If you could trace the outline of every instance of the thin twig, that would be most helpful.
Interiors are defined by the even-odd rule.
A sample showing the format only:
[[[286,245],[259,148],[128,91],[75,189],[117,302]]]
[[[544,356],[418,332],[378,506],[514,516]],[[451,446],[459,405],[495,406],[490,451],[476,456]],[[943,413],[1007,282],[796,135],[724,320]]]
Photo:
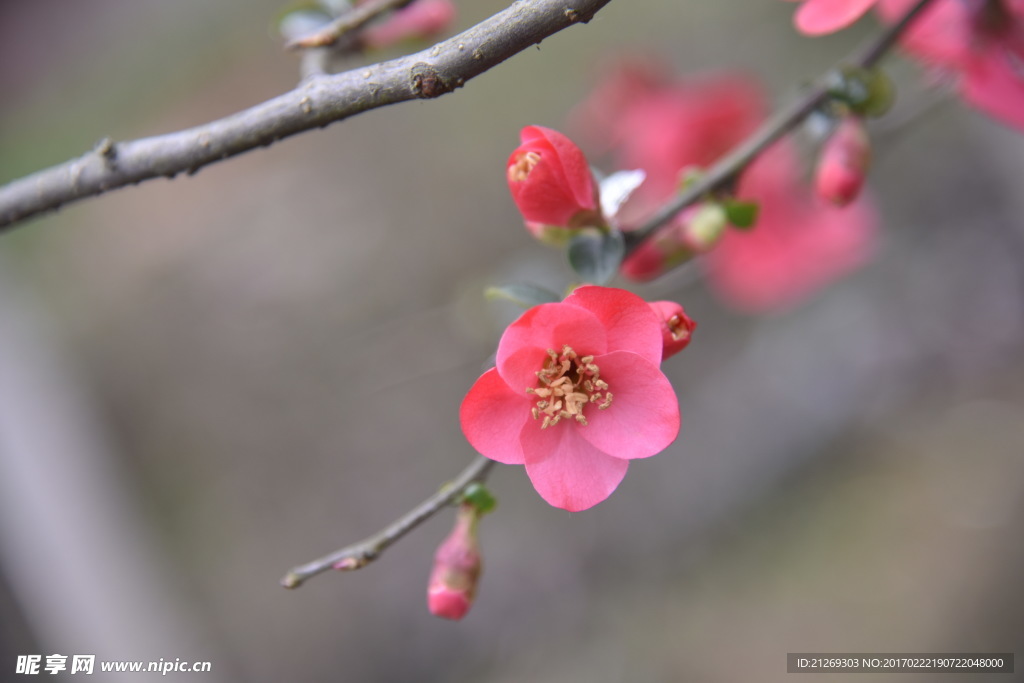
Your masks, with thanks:
[[[296,39],[286,44],[287,48],[292,49],[324,47],[334,45],[341,37],[358,30],[377,17],[389,11],[400,9],[410,4],[414,0],[370,0],[345,12],[329,23],[311,34]]]
[[[910,23],[932,0],[920,0],[904,16],[861,50],[828,71],[816,80],[801,97],[779,111],[748,138],[714,165],[702,176],[664,206],[642,226],[627,233],[627,253],[631,253],[660,227],[669,221],[683,209],[697,202],[709,193],[729,187],[744,168],[773,143],[792,130],[811,114],[828,98],[838,70],[847,65],[870,69],[883,57]]]
[[[492,460],[479,456],[452,481],[415,508],[378,533],[364,540],[336,551],[311,562],[293,568],[279,581],[285,588],[297,588],[309,578],[331,569],[344,570],[360,569],[378,558],[386,548],[454,501],[471,483],[483,481],[494,464]]]
[[[305,131],[321,127],[374,108],[405,101],[438,97],[464,85],[467,81],[547,37],[571,25],[587,22],[611,0],[518,0],[509,7],[464,32],[418,53],[334,75],[312,76],[301,83],[296,89],[220,120],[175,133],[125,142],[106,141],[81,157],[0,186],[0,229],[29,217],[55,209],[67,203],[160,176],[171,178],[182,172],[193,173],[207,165]]]

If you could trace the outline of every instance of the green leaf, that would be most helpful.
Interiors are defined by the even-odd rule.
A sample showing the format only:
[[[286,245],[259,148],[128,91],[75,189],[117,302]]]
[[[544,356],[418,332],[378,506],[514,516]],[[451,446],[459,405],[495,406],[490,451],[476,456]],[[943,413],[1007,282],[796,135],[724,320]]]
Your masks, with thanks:
[[[593,284],[604,285],[617,273],[625,253],[624,239],[621,232],[614,230],[603,232],[592,230],[585,230],[570,241],[567,252],[570,265],[582,281]]]
[[[473,505],[476,509],[478,516],[481,516],[494,510],[497,504],[496,499],[491,492],[487,489],[485,485],[479,482],[473,482],[466,487],[461,498],[462,502]]]
[[[741,229],[750,229],[755,225],[759,212],[759,204],[755,202],[733,199],[725,201],[724,206],[727,219],[732,226]]]
[[[526,283],[517,283],[502,286],[490,287],[485,290],[485,297],[489,300],[506,300],[526,308],[545,303],[561,302],[561,298],[557,293],[537,285]]]
[[[846,103],[855,114],[863,116],[878,117],[886,113],[891,107],[895,99],[895,85],[886,72],[878,68],[866,69],[858,67],[847,66],[842,69],[839,80],[830,89],[830,95]]]

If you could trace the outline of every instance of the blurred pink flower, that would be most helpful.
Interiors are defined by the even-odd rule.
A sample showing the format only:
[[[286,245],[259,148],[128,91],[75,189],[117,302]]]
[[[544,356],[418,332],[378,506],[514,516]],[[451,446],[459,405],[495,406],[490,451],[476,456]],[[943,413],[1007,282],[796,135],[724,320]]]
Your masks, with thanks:
[[[1024,0],[937,0],[922,13],[901,38],[901,44],[912,54],[931,66],[955,78],[961,95],[969,104],[1018,129],[1024,129]],[[879,12],[885,21],[895,22],[914,4],[914,0],[880,0]]]
[[[802,0],[802,4],[794,16],[794,22],[799,31],[807,35],[821,35],[831,33],[851,25],[864,15],[878,0]]]
[[[444,31],[455,21],[456,9],[451,0],[416,0],[403,8],[396,11],[382,23],[368,27],[361,35],[362,40],[365,45],[372,48],[386,47],[405,40],[428,38]]]
[[[520,132],[521,144],[511,154],[507,163],[507,181],[513,198],[527,223],[539,224],[529,228],[536,235],[543,231],[543,226],[578,227],[588,221],[595,222],[599,217],[597,186],[584,154],[571,140],[558,131],[538,126],[527,126]]]
[[[572,511],[588,509],[606,499],[623,479],[630,459],[649,457],[662,451],[676,438],[681,421],[674,389],[659,368],[663,351],[662,322],[644,300],[624,290],[586,285],[575,290],[561,303],[543,304],[530,309],[508,327],[498,345],[496,367],[482,374],[464,399],[460,412],[461,427],[470,444],[483,455],[506,464],[523,464],[536,490],[549,504]]]
[[[654,62],[634,60],[606,70],[607,76],[574,114],[584,135],[596,141],[609,141],[614,148],[618,168],[646,170],[647,178],[626,205],[625,220],[636,219],[679,190],[682,171],[688,167],[707,167],[756,129],[763,118],[766,106],[760,90],[749,78],[731,73],[712,74],[679,82],[671,82]]]
[[[756,226],[748,231],[729,230],[717,247],[705,256],[709,283],[717,293],[737,309],[749,312],[770,312],[793,307],[826,285],[864,265],[873,251],[877,226],[876,216],[869,204],[862,200],[841,208],[824,203],[800,182],[800,170],[792,148],[783,141],[762,154],[742,175],[737,193],[740,198],[759,202],[760,211]]]
[[[737,197],[759,203],[759,219],[750,231],[726,230],[719,243],[708,250],[694,243],[691,228],[698,207],[690,207],[633,253],[624,263],[620,272],[631,279],[648,280],[704,250],[710,287],[726,302],[742,310],[761,312],[793,305],[862,264],[870,252],[876,225],[873,211],[861,202],[841,211],[815,200],[804,183],[791,144],[782,140],[740,175]],[[630,200],[624,213],[627,227],[641,222],[650,212],[680,190],[680,172],[687,167],[707,168],[749,136],[765,118],[766,106],[758,86],[749,79],[736,74],[719,74],[672,83],[659,68],[635,59],[619,70],[605,69],[609,75],[575,114],[585,134],[613,140],[619,167],[645,169],[648,178]]]

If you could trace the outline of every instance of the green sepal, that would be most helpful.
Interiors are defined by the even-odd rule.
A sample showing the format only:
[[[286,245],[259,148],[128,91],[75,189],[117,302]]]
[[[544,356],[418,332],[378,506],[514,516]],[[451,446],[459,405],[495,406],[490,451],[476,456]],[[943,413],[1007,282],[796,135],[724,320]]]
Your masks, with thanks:
[[[759,213],[760,207],[757,202],[747,201],[735,199],[728,199],[723,204],[727,219],[732,226],[739,229],[744,230],[750,229],[756,224]]]
[[[497,503],[496,499],[491,492],[487,489],[485,485],[479,482],[472,482],[466,487],[461,497],[460,502],[464,504],[470,504],[475,508],[478,516],[482,516],[492,511],[496,508]]]
[[[568,246],[567,254],[570,265],[583,282],[599,285],[604,285],[615,276],[625,255],[625,243],[622,233],[617,230],[600,231],[588,229],[573,237]]]

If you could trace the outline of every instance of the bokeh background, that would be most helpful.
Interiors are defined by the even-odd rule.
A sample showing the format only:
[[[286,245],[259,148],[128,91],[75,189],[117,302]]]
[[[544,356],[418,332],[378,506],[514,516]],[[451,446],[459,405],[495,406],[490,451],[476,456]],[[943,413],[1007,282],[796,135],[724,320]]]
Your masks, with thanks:
[[[570,277],[561,257],[530,240],[506,191],[503,166],[523,124],[565,128],[571,111],[600,77],[601,63],[615,54],[656,53],[684,73],[715,68],[746,69],[781,101],[876,29],[871,19],[837,36],[813,40],[796,35],[787,2],[617,1],[586,26],[572,27],[440,99],[380,109],[170,181],[158,180],[72,205],[0,236],[0,680],[12,680],[17,654],[96,654],[99,659],[212,661],[213,673],[169,676],[168,681],[784,681],[787,652],[1024,652],[1024,193],[1024,137],[918,87],[916,67],[892,58],[902,100],[878,126],[872,189],[884,218],[883,243],[872,265],[788,314],[752,317],[731,313],[687,270],[637,289],[644,297],[679,299],[701,324],[692,348],[666,365],[684,414],[681,437],[665,454],[635,464],[614,496],[589,512],[570,514],[543,504],[520,468],[499,467],[489,481],[501,505],[481,526],[486,568],[476,606],[463,622],[438,621],[424,607],[432,553],[453,519],[440,514],[361,572],[320,576],[294,592],[276,584],[287,568],[375,532],[452,477],[473,455],[458,429],[457,407],[516,310],[481,297],[486,285],[529,280],[562,287]],[[73,157],[107,136],[124,139],[172,131],[232,113],[295,86],[300,64],[273,33],[276,0],[94,0],[74,3],[39,0],[0,3],[0,182]],[[462,29],[504,7],[501,0],[458,1]]]

